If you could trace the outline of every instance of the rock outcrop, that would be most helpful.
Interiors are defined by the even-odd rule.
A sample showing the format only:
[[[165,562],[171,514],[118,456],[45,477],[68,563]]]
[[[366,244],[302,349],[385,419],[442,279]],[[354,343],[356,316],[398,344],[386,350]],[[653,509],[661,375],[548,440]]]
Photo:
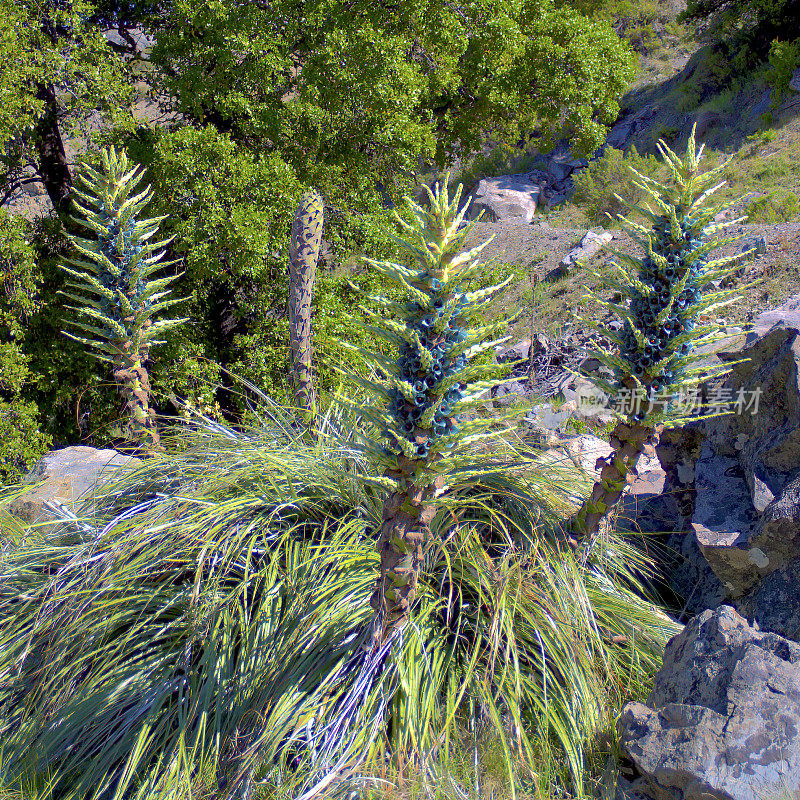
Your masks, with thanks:
[[[652,798],[656,800],[752,800],[777,796],[774,792],[783,788],[786,798],[800,795],[800,644],[773,633],[761,632],[725,604],[693,618],[666,646],[662,667],[655,677],[653,690],[646,704],[628,703],[617,723],[621,744],[632,767],[630,781],[623,777],[617,787],[617,798]]]
[[[731,375],[702,384],[701,395],[706,404],[716,399],[732,403],[735,413],[694,423],[665,433],[657,450],[665,475],[665,492],[675,490],[674,532],[667,541],[676,558],[662,565],[671,589],[683,597],[691,618],[684,631],[669,642],[653,691],[646,704],[628,704],[617,724],[625,757],[616,788],[616,800],[754,800],[760,797],[797,797],[800,793],[800,599],[796,590],[800,575],[800,294],[782,306],[757,317],[743,347],[717,354],[722,361],[750,360],[733,366]]]
[[[495,222],[502,220],[516,220],[526,225],[533,221],[537,207],[543,194],[543,187],[532,180],[527,173],[517,175],[510,175],[494,178],[484,178],[464,197],[464,204],[470,203],[464,219],[475,220],[483,213],[482,221]]]
[[[684,494],[686,515],[675,521],[677,531],[666,544],[687,557],[671,571],[675,590],[684,595],[690,586],[696,591],[687,606],[689,613],[698,613],[723,598],[749,619],[758,621],[762,629],[795,639],[800,638],[800,603],[790,601],[794,576],[800,567],[800,296],[795,296],[782,306],[756,318],[743,348],[717,354],[723,361],[750,360],[733,366],[730,376],[703,384],[700,392],[706,403],[725,402],[735,413],[690,424],[671,433],[668,441],[658,447],[671,485]]]
[[[20,496],[10,504],[9,510],[25,522],[40,522],[52,516],[44,504],[48,502],[61,502],[74,512],[96,487],[109,479],[120,469],[130,469],[141,465],[140,459],[122,454],[112,449],[99,449],[82,446],[73,446],[49,452],[37,462],[25,479],[26,484],[38,484],[43,481],[41,485]]]

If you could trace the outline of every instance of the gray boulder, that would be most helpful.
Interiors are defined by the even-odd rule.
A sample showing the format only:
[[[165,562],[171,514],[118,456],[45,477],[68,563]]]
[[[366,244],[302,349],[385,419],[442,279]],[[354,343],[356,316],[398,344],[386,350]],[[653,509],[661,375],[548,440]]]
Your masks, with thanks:
[[[525,339],[511,347],[503,348],[503,346],[498,346],[498,351],[496,355],[496,359],[499,364],[511,362],[516,365],[515,370],[521,366],[523,374],[527,369],[526,362],[530,359],[531,339]],[[542,343],[537,339],[540,347]]]
[[[773,633],[764,633],[749,624],[733,608],[724,605],[692,619],[666,646],[662,667],[655,677],[653,690],[646,704],[628,703],[617,723],[622,749],[633,766],[631,780],[621,780],[617,788],[617,799],[637,797],[653,800],[754,800],[784,786],[792,797],[800,794],[800,645]]]
[[[734,365],[731,374],[720,384],[708,387],[708,394],[732,400],[733,413],[703,422],[703,430],[707,443],[696,469],[698,503],[692,525],[706,559],[735,598],[741,597],[763,577],[800,557],[800,506],[798,499],[800,466],[800,331],[777,324],[771,331],[737,353],[720,354],[725,361],[748,356],[749,362]]]
[[[596,228],[588,231],[582,239],[578,247],[573,249],[561,260],[560,265],[568,270],[579,262],[587,261],[599,252],[605,244],[612,240],[613,234],[601,228]]]
[[[119,470],[137,468],[141,463],[140,459],[122,454],[112,449],[99,450],[91,447],[73,446],[49,452],[37,462],[25,479],[25,484],[35,484],[44,481],[42,485],[23,494],[10,504],[9,510],[25,522],[41,522],[53,517],[44,504],[59,501],[74,512],[89,497],[94,489],[118,474]]]
[[[471,201],[465,218],[475,221],[483,210],[482,221],[491,222],[514,220],[524,224],[530,224],[534,218],[540,194],[540,184],[531,182],[527,173],[517,175],[513,175],[482,179],[473,190],[469,192],[465,199],[465,203]]]

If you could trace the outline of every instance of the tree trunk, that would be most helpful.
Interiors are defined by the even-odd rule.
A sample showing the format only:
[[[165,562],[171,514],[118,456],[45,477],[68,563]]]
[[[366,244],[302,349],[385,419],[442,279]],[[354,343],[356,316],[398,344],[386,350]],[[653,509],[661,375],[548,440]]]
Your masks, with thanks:
[[[304,195],[297,209],[292,228],[290,246],[290,267],[289,304],[291,372],[294,386],[296,405],[301,409],[310,435],[314,438],[314,420],[316,400],[312,377],[311,330],[311,307],[324,218],[322,197],[317,191],[311,191]]]
[[[37,88],[37,98],[45,103],[44,112],[36,127],[36,142],[39,154],[39,170],[46,190],[56,212],[65,225],[69,207],[69,201],[72,185],[72,180],[58,123],[58,106],[54,88],[49,84],[39,84]]]

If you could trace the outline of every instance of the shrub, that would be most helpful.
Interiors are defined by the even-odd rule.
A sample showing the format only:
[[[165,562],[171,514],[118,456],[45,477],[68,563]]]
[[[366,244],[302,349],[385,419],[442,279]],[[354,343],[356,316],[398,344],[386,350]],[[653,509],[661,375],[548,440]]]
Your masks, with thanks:
[[[786,41],[774,40],[770,47],[768,59],[770,67],[766,77],[768,83],[772,89],[771,109],[777,109],[780,105],[783,98],[787,93],[794,70],[800,66],[800,38],[790,42]]]
[[[3,290],[0,294],[0,339],[4,340],[0,345],[0,482],[9,483],[23,475],[51,444],[51,438],[39,431],[39,409],[36,403],[24,397],[24,390],[35,382],[30,370],[30,356],[25,353],[22,344],[27,324],[39,305],[38,292],[41,281],[41,273],[37,267],[35,249],[31,242],[33,225],[20,218],[13,218],[0,210],[0,280]]]
[[[773,191],[766,196],[752,201],[747,207],[747,219],[748,223],[772,224],[779,224],[800,219],[800,205],[797,195],[793,193],[787,193],[779,199],[778,192]]]
[[[627,156],[622,151],[607,146],[602,156],[574,175],[575,191],[571,202],[581,207],[592,225],[608,224],[608,214],[613,216],[622,211],[624,206],[617,196],[634,205],[638,204],[644,197],[644,193],[637,185],[628,168],[634,168],[640,173],[652,178],[660,172],[661,166],[654,156],[641,157],[633,145]]]
[[[15,391],[28,377],[27,360],[15,345],[0,345],[0,395],[11,399],[0,399],[0,484],[12,483],[24,475],[47,450],[52,442],[51,438],[39,430],[39,409],[35,403],[21,398],[19,391]]]
[[[717,42],[730,46],[730,60],[734,69],[741,74],[747,69],[751,69],[766,58],[771,43],[782,31],[795,30],[800,6],[797,0],[743,0],[734,4],[726,0],[688,0],[687,9],[678,16],[678,22],[701,20],[705,31]]]

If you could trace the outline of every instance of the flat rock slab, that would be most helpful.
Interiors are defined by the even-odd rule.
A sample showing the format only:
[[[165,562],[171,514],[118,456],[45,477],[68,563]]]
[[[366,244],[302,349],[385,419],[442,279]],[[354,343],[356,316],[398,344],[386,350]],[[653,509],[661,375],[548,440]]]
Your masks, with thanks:
[[[75,446],[50,452],[39,460],[25,479],[25,483],[33,484],[46,480],[41,486],[19,497],[10,505],[9,510],[27,523],[40,521],[48,516],[45,502],[58,500],[75,511],[96,486],[113,478],[120,468],[136,468],[142,463],[140,459],[122,454],[112,449],[99,450],[91,447]]]

